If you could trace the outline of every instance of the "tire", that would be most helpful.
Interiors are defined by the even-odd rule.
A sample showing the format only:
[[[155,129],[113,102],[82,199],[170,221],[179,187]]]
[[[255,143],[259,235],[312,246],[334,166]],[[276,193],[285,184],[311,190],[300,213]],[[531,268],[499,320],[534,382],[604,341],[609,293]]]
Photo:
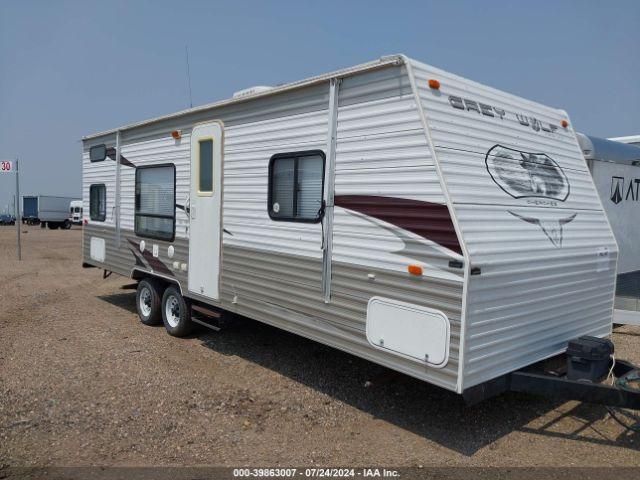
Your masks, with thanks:
[[[56,222],[48,222],[48,228],[52,230],[56,230],[61,226]]]
[[[62,223],[62,228],[67,229],[71,229],[72,224],[71,223],[69,220],[65,220],[63,224]]]
[[[160,281],[150,278],[141,280],[138,284],[136,295],[136,307],[141,323],[148,326],[159,325],[162,321],[161,305],[162,303],[163,285]]]
[[[191,310],[190,306],[181,295],[177,287],[170,285],[165,291],[162,298],[162,317],[165,328],[170,335],[177,337],[184,337],[191,333],[193,326],[191,319]]]

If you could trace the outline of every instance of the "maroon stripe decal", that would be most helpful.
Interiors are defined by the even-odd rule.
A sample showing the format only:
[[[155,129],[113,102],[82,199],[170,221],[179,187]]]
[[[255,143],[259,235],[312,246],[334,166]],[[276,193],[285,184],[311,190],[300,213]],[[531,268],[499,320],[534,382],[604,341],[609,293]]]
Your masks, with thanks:
[[[335,205],[350,210],[384,221],[397,227],[411,232],[462,255],[462,250],[450,215],[446,205],[428,202],[392,197],[361,195],[336,195],[334,201]]]
[[[142,253],[143,258],[144,258],[154,272],[161,273],[168,276],[174,276],[173,272],[163,263],[157,258],[153,256],[152,252],[145,249]],[[131,245],[135,248],[139,248],[137,244],[131,240],[128,240]]]
[[[112,148],[107,149],[106,153],[108,158],[114,161],[116,161],[117,158],[116,153],[116,149],[112,147]],[[128,160],[122,155],[120,155],[120,161],[121,165],[127,166],[129,167],[136,168],[136,166]]]

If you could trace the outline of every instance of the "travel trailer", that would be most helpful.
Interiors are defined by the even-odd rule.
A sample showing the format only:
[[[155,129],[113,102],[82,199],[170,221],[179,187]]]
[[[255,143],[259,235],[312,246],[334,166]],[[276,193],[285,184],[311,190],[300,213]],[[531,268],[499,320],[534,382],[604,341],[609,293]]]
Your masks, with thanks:
[[[639,147],[640,147],[640,135],[630,135],[632,136],[614,137],[607,139],[613,141],[614,141],[622,143],[629,144]]]
[[[277,87],[248,89],[233,98],[83,137],[83,201],[88,220],[84,230],[83,264],[139,280],[136,304],[144,324],[163,323],[170,334],[180,336],[190,332],[193,312],[234,312],[323,343],[477,400],[508,388],[526,391],[532,377],[513,376],[516,371],[566,351],[569,342],[583,336],[605,337],[611,333],[618,248],[566,112],[514,96],[398,55]]]
[[[640,210],[640,148],[633,145],[577,133],[577,137],[592,175],[619,248],[614,323],[640,325],[640,241],[640,225],[638,221]]]
[[[71,222],[69,219],[69,208],[70,202],[74,200],[73,198],[47,195],[40,195],[36,196],[23,196],[23,207],[22,222],[29,224],[40,224],[44,229],[47,225],[51,229],[56,229],[60,228],[67,229],[71,228]]]
[[[69,205],[69,220],[72,224],[81,225],[83,220],[83,200],[72,200]]]

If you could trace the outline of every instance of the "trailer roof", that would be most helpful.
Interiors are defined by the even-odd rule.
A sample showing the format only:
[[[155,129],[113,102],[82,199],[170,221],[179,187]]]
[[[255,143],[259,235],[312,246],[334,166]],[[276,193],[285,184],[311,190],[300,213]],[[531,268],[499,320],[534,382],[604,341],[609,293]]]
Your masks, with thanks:
[[[640,148],[631,144],[624,143],[596,137],[579,133],[576,133],[577,138],[584,155],[588,159],[606,161],[615,163],[635,165],[640,163]]]
[[[249,101],[259,98],[265,97],[327,81],[333,78],[351,76],[362,72],[381,68],[392,65],[397,65],[407,62],[407,57],[401,54],[383,56],[376,60],[312,77],[302,80],[277,86],[267,91],[259,92],[236,98],[232,98],[219,101],[161,116],[142,121],[124,125],[120,127],[100,132],[82,137],[82,140],[87,140],[109,135],[162,121],[206,110]]]
[[[629,135],[631,136],[613,137],[608,138],[608,140],[616,141],[618,142],[630,144],[639,145],[640,143],[640,135]]]

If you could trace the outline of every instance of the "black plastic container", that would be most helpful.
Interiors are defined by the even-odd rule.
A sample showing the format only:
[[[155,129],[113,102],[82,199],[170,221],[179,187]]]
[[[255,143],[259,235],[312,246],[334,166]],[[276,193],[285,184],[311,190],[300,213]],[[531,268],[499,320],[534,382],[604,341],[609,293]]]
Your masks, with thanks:
[[[614,351],[614,345],[610,340],[589,336],[584,336],[568,342],[567,355],[567,378],[571,380],[580,380],[589,381],[595,383],[604,379],[608,373],[610,366],[610,358]]]

